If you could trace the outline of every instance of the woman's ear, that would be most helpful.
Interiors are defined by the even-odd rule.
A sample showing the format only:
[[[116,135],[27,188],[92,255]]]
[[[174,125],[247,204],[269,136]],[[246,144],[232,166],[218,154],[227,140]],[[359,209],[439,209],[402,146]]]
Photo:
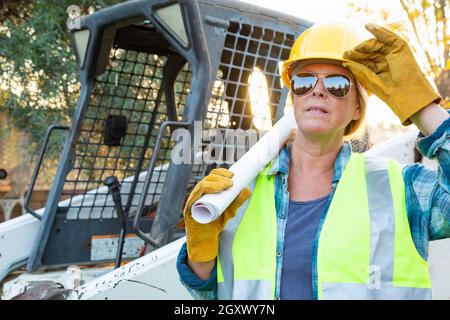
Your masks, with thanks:
[[[352,119],[353,120],[358,120],[360,118],[361,114],[361,107],[359,103],[358,104],[358,105],[354,112]]]

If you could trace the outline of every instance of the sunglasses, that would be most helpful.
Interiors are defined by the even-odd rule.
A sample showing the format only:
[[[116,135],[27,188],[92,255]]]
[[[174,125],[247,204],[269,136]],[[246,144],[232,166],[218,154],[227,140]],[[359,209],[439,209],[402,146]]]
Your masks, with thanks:
[[[323,84],[327,92],[333,96],[337,98],[342,98],[346,97],[349,93],[352,85],[352,81],[347,77],[343,75],[339,74],[328,74],[323,77]],[[300,96],[304,95],[312,91],[317,84],[319,79],[318,74],[311,72],[301,72],[293,76],[291,80],[291,90],[295,95]]]

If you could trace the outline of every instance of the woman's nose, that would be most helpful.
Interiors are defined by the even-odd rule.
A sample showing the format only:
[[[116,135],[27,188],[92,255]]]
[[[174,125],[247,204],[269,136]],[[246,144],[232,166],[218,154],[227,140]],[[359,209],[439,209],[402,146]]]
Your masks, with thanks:
[[[313,89],[312,94],[314,96],[324,97],[326,92],[326,91],[323,85],[323,80],[321,79],[319,79],[316,85]]]

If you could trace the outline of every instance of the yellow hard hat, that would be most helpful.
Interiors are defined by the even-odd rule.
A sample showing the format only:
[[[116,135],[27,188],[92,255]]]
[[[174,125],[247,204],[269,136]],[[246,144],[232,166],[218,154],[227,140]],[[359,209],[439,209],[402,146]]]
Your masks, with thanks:
[[[304,31],[296,40],[290,52],[289,59],[283,63],[282,78],[285,85],[290,89],[290,84],[292,69],[297,66],[299,61],[304,61],[308,63],[321,62],[341,64],[343,62],[348,60],[342,58],[343,54],[346,50],[352,49],[362,42],[368,39],[365,35],[353,28],[341,22],[317,23]]]

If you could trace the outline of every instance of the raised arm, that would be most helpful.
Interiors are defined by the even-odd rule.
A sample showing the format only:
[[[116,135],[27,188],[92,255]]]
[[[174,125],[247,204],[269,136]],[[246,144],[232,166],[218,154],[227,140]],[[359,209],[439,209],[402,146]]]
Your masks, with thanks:
[[[418,128],[425,136],[428,136],[435,132],[440,125],[446,120],[450,118],[450,114],[445,111],[441,106],[435,103],[428,104],[428,106],[411,116],[410,119]]]

